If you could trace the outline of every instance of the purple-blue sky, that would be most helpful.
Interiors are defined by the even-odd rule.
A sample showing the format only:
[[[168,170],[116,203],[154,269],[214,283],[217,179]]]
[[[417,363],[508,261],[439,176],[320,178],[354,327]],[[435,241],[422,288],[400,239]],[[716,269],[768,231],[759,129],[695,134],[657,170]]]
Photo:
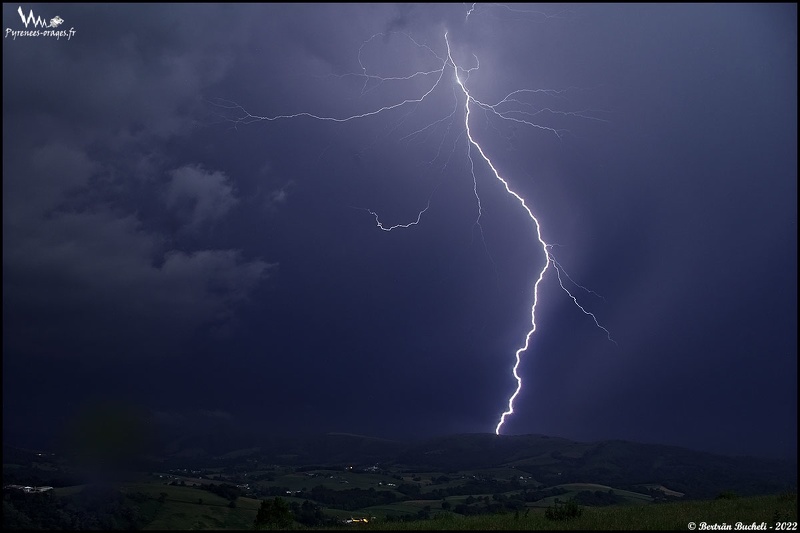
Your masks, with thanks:
[[[517,115],[544,128],[507,120],[473,106],[470,130],[510,186],[529,203],[556,258],[573,279],[604,298],[567,284],[619,344],[613,344],[560,288],[552,269],[541,284],[535,334],[519,369],[525,383],[503,432],[548,434],[581,440],[618,439],[672,444],[719,452],[797,458],[797,12],[795,4],[498,5],[434,4],[107,5],[3,4],[3,441],[22,444],[50,441],[93,406],[116,403],[138,407],[159,424],[183,427],[214,421],[274,433],[343,431],[404,439],[455,432],[492,432],[515,384],[509,369],[530,325],[533,281],[545,262],[531,222],[473,149],[474,185],[464,129],[464,99],[450,65],[426,99],[346,123],[299,117],[233,124],[240,113],[214,104],[235,102],[254,115],[345,118],[420,97],[436,83],[437,74],[409,76],[441,68],[447,32],[454,62],[471,70],[465,84],[476,99],[492,104],[515,92]],[[17,8],[76,32],[68,38],[25,36]],[[412,222],[430,202],[418,225],[384,232],[367,209],[389,225]]]

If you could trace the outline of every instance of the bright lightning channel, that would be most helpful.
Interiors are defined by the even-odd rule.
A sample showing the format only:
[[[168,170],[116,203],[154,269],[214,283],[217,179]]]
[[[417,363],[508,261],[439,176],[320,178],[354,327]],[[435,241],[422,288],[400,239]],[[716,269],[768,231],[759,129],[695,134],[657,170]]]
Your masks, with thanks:
[[[536,311],[539,300],[539,288],[550,266],[555,270],[559,285],[581,311],[591,317],[597,327],[606,333],[608,340],[616,344],[609,331],[601,325],[595,315],[583,307],[565,285],[562,276],[578,287],[597,296],[594,292],[574,282],[553,256],[552,249],[555,245],[547,243],[542,236],[541,224],[523,197],[513,190],[497,169],[473,135],[470,126],[470,118],[474,106],[505,120],[519,123],[550,132],[561,139],[567,131],[545,126],[533,121],[536,115],[544,113],[578,117],[591,120],[606,121],[590,115],[590,111],[576,112],[564,112],[547,108],[533,109],[532,105],[519,99],[519,95],[541,93],[554,98],[573,88],[559,90],[545,89],[521,89],[513,91],[496,103],[490,104],[480,101],[472,95],[466,85],[469,75],[480,67],[461,68],[452,57],[448,35],[445,31],[444,38],[447,51],[447,58],[440,57],[430,47],[417,43],[410,35],[405,34],[416,46],[428,50],[439,62],[440,68],[424,71],[418,71],[408,76],[396,77],[383,77],[368,73],[361,59],[361,52],[364,46],[381,34],[375,34],[363,43],[359,51],[358,62],[363,72],[341,75],[363,77],[365,81],[361,91],[363,94],[376,88],[367,89],[367,85],[371,80],[381,84],[388,81],[408,79],[433,75],[437,78],[419,98],[409,98],[362,113],[341,117],[325,116],[303,111],[298,113],[270,116],[253,115],[242,106],[234,102],[218,99],[210,103],[228,113],[224,118],[235,126],[249,124],[254,122],[304,118],[341,123],[364,119],[409,105],[417,105],[427,98],[440,84],[449,65],[453,69],[455,85],[464,97],[464,117],[463,132],[467,139],[468,154],[473,182],[473,191],[477,202],[478,214],[475,224],[482,230],[480,223],[482,212],[481,200],[478,193],[472,149],[474,148],[509,195],[515,198],[533,223],[538,243],[545,258],[545,264],[538,273],[533,288],[533,300],[530,311],[531,326],[525,337],[524,343],[516,351],[511,371],[517,386],[507,401],[507,407],[502,413],[495,428],[495,434],[499,435],[504,424],[514,412],[514,403],[522,389],[523,381],[519,373],[522,355],[530,346],[532,338],[537,329]],[[431,198],[412,222],[389,225],[382,223],[377,212],[370,209],[359,207],[373,216],[379,229],[389,231],[418,225],[431,205]],[[448,116],[407,135],[402,139],[410,138],[455,115],[456,109]],[[474,11],[476,4],[472,4],[466,18]],[[436,160],[442,148],[440,143]]]
[[[547,259],[534,285],[534,299],[531,309],[531,328],[525,338],[524,345],[515,352],[515,362],[511,372],[517,382],[516,391],[509,397],[507,410],[503,412],[494,432],[498,435],[507,417],[514,413],[513,405],[514,401],[522,389],[522,378],[518,373],[518,369],[521,362],[521,354],[527,350],[532,336],[536,329],[535,312],[539,297],[538,289],[551,262],[547,243],[542,239],[540,223],[522,197],[511,189],[507,181],[503,179],[481,147],[473,137],[469,125],[469,121],[471,110],[470,103],[473,99],[458,73],[459,68],[453,59],[451,53],[449,40],[445,32],[445,41],[447,46],[448,60],[454,66],[456,82],[463,92],[465,97],[465,119],[464,124],[467,137],[471,145],[475,147],[494,175],[503,185],[508,193],[518,200],[520,204],[534,223],[538,240],[544,254]],[[471,161],[471,152],[469,156]]]
[[[500,174],[480,145],[473,137],[469,125],[469,120],[471,112],[470,102],[474,102],[478,106],[485,109],[490,109],[503,118],[546,129],[550,129],[560,137],[558,130],[553,130],[527,121],[506,116],[496,111],[498,104],[490,105],[479,101],[472,96],[459,75],[459,69],[469,74],[472,69],[466,70],[460,68],[452,57],[449,40],[445,32],[445,40],[447,47],[448,60],[454,69],[456,82],[464,94],[465,100],[465,113],[464,126],[470,145],[475,147],[482,158],[490,168],[495,178],[501,182],[507,192],[517,200],[533,222],[537,238],[546,259],[545,264],[539,273],[533,288],[534,298],[531,308],[531,328],[526,335],[524,344],[515,352],[515,362],[512,368],[512,373],[517,383],[516,389],[509,398],[507,408],[501,415],[495,429],[495,434],[499,435],[506,418],[514,413],[514,402],[522,389],[522,379],[518,372],[522,354],[529,348],[531,338],[537,329],[536,320],[536,309],[539,298],[539,287],[548,269],[552,264],[556,271],[560,286],[569,296],[582,312],[592,317],[596,326],[606,332],[608,339],[614,342],[609,331],[599,323],[595,315],[584,308],[564,285],[561,276],[562,269],[555,261],[550,252],[551,246],[544,241],[541,234],[541,224],[525,201],[520,195],[510,188],[509,184]],[[502,99],[500,103],[508,101],[512,93]],[[474,169],[473,163],[473,182],[475,182]],[[472,162],[471,150],[468,156]]]

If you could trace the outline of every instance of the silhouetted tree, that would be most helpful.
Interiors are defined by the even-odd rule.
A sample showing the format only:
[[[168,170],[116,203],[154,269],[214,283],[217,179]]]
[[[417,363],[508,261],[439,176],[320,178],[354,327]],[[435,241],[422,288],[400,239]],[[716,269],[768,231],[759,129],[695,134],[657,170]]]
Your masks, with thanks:
[[[285,528],[291,525],[293,521],[291,512],[287,503],[280,497],[263,500],[258,511],[254,525],[256,529]]]

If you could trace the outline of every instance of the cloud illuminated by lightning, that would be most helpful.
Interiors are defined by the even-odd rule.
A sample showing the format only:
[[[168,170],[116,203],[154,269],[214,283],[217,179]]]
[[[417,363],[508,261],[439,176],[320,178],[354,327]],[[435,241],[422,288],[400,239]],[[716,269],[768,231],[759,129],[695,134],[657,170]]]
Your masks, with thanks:
[[[434,78],[418,96],[405,98],[361,113],[338,117],[306,112],[269,116],[254,115],[237,103],[219,99],[211,103],[224,112],[224,118],[236,126],[262,121],[308,119],[341,123],[370,118],[397,109],[411,107],[410,113],[442,84],[447,72],[452,69],[454,94],[459,93],[463,96],[463,130],[456,140],[463,134],[467,141],[467,150],[477,207],[476,225],[481,229],[482,206],[477,184],[476,163],[471,152],[475,150],[492,175],[519,204],[532,222],[538,244],[545,260],[544,266],[536,274],[532,289],[533,299],[530,310],[531,325],[522,345],[516,350],[511,371],[517,387],[507,400],[507,408],[502,412],[494,432],[499,435],[508,417],[514,413],[514,403],[522,389],[523,380],[519,373],[522,356],[530,347],[532,337],[537,330],[536,315],[540,286],[552,266],[560,287],[583,313],[591,317],[595,325],[605,333],[609,341],[616,343],[607,329],[601,325],[596,316],[585,308],[564,284],[564,278],[583,290],[598,295],[573,281],[553,255],[552,248],[543,238],[541,224],[524,198],[512,189],[508,181],[500,173],[474,135],[470,127],[470,119],[474,111],[479,110],[503,120],[540,129],[561,139],[568,132],[536,122],[537,115],[545,114],[569,116],[592,120],[603,120],[592,115],[589,111],[565,112],[546,107],[537,108],[525,100],[526,96],[541,94],[550,97],[559,97],[572,88],[558,90],[548,89],[516,89],[495,103],[486,103],[476,98],[467,87],[470,74],[479,69],[480,63],[475,56],[475,66],[467,68],[460,66],[453,57],[448,32],[444,32],[445,56],[438,55],[429,46],[419,43],[407,34],[403,34],[416,46],[427,51],[436,61],[438,68],[418,71],[404,76],[386,77],[370,73],[362,60],[363,48],[383,33],[376,34],[363,42],[358,52],[358,62],[362,72],[345,74],[337,77],[363,77],[362,95],[385,83],[404,80]],[[409,223],[383,224],[377,212],[367,208],[359,207],[373,216],[379,229],[386,231],[409,228],[420,224],[422,217],[431,206],[431,196],[425,205]],[[457,112],[457,103],[450,114],[412,132],[400,140],[407,140],[435,128],[449,118],[448,132]],[[436,154],[432,162],[440,157],[444,141],[443,137]],[[477,5],[473,3],[466,15],[466,20],[475,10]],[[499,6],[510,11],[515,9],[503,5]],[[542,15],[539,11],[527,13]]]

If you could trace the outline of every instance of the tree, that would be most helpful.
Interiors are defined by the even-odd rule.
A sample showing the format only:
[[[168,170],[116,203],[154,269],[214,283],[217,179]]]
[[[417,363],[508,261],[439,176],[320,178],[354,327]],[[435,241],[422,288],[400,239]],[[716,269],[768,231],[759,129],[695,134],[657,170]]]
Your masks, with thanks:
[[[255,529],[287,528],[292,524],[293,520],[291,512],[287,503],[280,497],[263,500],[257,514],[254,525]]]
[[[294,503],[291,504],[291,509],[293,513],[295,521],[296,521],[305,526],[312,527],[325,525],[326,518],[321,508],[308,500],[304,500],[302,504]]]

